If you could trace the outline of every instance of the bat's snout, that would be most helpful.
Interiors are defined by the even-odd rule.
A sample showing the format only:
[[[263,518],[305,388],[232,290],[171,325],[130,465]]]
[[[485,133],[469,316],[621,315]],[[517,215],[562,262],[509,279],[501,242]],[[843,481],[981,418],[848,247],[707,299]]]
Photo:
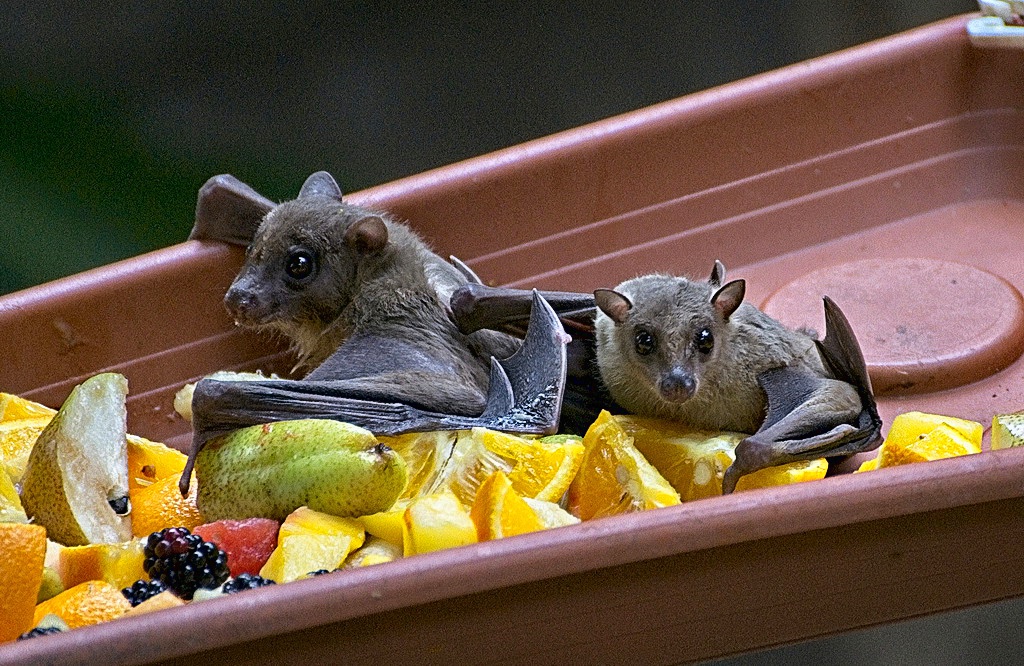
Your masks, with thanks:
[[[255,292],[242,286],[236,284],[231,286],[225,295],[223,302],[226,309],[238,324],[250,324],[259,322],[261,306],[259,297]]]
[[[697,386],[696,378],[689,372],[681,368],[676,367],[664,374],[661,379],[659,385],[659,391],[663,399],[670,402],[678,403],[682,403],[689,399],[695,393]]]

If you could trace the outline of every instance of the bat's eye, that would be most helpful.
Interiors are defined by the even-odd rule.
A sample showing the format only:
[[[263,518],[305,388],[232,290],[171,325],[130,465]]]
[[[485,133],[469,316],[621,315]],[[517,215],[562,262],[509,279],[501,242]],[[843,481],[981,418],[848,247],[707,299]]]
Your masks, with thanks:
[[[649,355],[655,350],[657,343],[655,336],[651,332],[644,329],[640,329],[636,331],[634,338],[634,345],[637,353],[641,355]]]
[[[316,263],[313,254],[307,250],[303,249],[292,250],[286,259],[285,270],[286,274],[291,278],[295,280],[303,280],[312,276],[316,268]]]
[[[694,341],[697,350],[702,353],[706,354],[711,352],[714,347],[714,337],[712,333],[709,329],[705,328],[699,331],[696,335]]]

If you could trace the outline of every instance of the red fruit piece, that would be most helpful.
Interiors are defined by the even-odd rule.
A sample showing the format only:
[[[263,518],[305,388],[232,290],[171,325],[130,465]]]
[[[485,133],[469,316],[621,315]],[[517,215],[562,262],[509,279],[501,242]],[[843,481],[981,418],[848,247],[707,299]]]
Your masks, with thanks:
[[[213,542],[226,553],[231,576],[235,577],[242,573],[257,575],[276,547],[279,525],[277,521],[265,518],[250,518],[241,520],[225,519],[198,526],[191,531],[199,535],[206,541]]]

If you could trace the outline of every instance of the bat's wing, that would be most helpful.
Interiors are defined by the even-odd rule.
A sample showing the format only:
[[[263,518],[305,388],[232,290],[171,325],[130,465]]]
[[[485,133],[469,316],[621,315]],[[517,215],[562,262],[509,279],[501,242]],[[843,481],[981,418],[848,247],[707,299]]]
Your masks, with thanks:
[[[824,366],[832,377],[821,377],[797,367],[776,368],[763,373],[757,378],[767,398],[768,412],[765,420],[758,432],[740,442],[736,449],[736,460],[726,471],[723,483],[723,494],[732,492],[741,476],[764,468],[801,460],[845,456],[875,448],[881,443],[881,420],[878,413],[862,352],[846,317],[832,300],[825,296],[826,338],[817,344]]]
[[[554,312],[538,293],[533,295],[533,309],[522,347],[508,359],[492,359],[490,380],[484,410],[477,417],[436,411],[424,405],[415,406],[375,393],[368,383],[349,380],[308,380],[230,381],[202,380],[197,384],[192,401],[194,435],[189,460],[179,485],[186,493],[195,457],[209,439],[238,428],[276,421],[306,418],[324,418],[345,421],[365,428],[377,434],[394,434],[417,431],[466,429],[479,426],[501,431],[549,434],[557,431],[566,377],[566,337]]]
[[[477,279],[455,290],[450,300],[450,306],[456,324],[463,333],[468,334],[484,328],[522,336],[522,327],[531,315],[532,291],[488,286],[480,283]],[[550,304],[568,330],[587,329],[592,335],[594,314],[596,307],[593,295],[569,292],[541,291],[540,295]],[[460,269],[465,276],[467,270],[474,277],[469,268]],[[465,266],[461,261],[456,266]]]
[[[249,246],[261,220],[276,204],[258,193],[251,187],[229,174],[222,174],[211,178],[200,188],[197,201],[195,222],[189,238],[201,240],[216,240],[243,246]]]
[[[540,291],[541,296],[553,307],[565,329],[572,337],[567,349],[567,377],[562,412],[561,430],[583,435],[603,409],[620,411],[600,380],[596,362],[594,323],[596,307],[593,295],[569,292]],[[514,335],[522,335],[522,326],[531,311],[531,291],[486,286],[477,279],[455,290],[449,303],[457,326],[466,334],[482,329],[497,330]]]

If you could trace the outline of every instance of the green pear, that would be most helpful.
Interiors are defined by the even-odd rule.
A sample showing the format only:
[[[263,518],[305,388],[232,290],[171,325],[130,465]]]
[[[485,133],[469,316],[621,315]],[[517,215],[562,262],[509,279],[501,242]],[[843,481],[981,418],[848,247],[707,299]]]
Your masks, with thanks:
[[[991,432],[991,449],[995,450],[1020,446],[1024,445],[1024,412],[1007,414],[1000,414],[993,417]]]
[[[209,441],[198,453],[195,464],[198,508],[207,521],[263,517],[282,520],[300,506],[337,516],[352,517],[383,511],[391,506],[403,491],[407,480],[406,464],[397,453],[379,442],[369,431],[346,423],[323,419],[304,419],[253,426],[237,430]]]
[[[67,546],[120,542],[132,539],[131,519],[129,515],[125,401],[128,381],[118,373],[103,373],[92,377],[75,388],[33,446],[22,481],[21,501],[29,517],[46,528],[48,538]]]

